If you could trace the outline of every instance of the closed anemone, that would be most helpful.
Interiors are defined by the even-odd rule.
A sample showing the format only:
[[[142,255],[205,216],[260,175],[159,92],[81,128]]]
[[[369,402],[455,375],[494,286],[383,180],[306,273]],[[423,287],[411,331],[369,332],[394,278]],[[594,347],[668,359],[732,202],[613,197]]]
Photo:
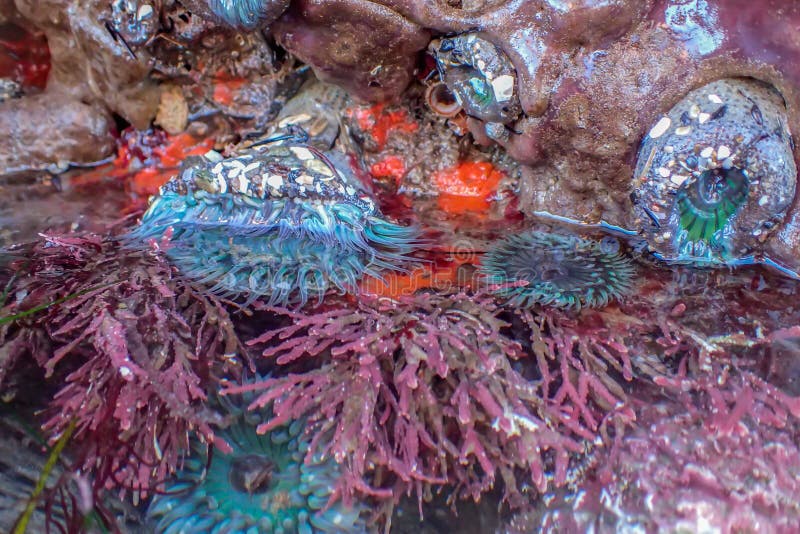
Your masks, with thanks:
[[[365,532],[365,507],[357,503],[347,506],[340,500],[325,508],[340,474],[339,467],[333,459],[314,454],[305,462],[310,437],[304,436],[305,428],[300,420],[262,435],[256,433],[256,426],[271,414],[255,412],[246,413],[244,408],[229,401],[222,401],[231,423],[217,434],[233,449],[229,454],[215,448],[209,459],[206,446],[198,442],[192,442],[192,451],[181,469],[151,501],[147,514],[155,532],[162,534],[199,534],[222,532],[304,534],[315,532]]]
[[[269,145],[247,150],[226,160],[216,153],[187,159],[178,176],[166,184],[151,204],[140,224],[128,237],[133,242],[168,239],[166,255],[185,275],[208,286],[213,293],[233,298],[242,297],[249,302],[264,296],[271,304],[304,304],[313,298],[320,302],[329,288],[341,293],[357,291],[359,280],[365,275],[380,277],[383,269],[402,269],[419,242],[415,228],[399,226],[383,218],[375,204],[355,183],[337,170],[324,155],[312,147],[301,145]]]
[[[619,243],[613,238],[607,237],[600,241],[569,235],[538,231],[529,231],[522,234],[510,236],[494,244],[483,258],[481,270],[491,288],[499,297],[507,299],[510,305],[518,307],[530,307],[535,304],[574,309],[603,306],[629,292],[633,284],[634,269],[629,260],[619,252]]]
[[[694,264],[727,265],[758,254],[769,235],[782,221],[795,196],[796,170],[786,108],[782,98],[772,87],[752,79],[725,79],[714,82],[690,92],[667,113],[658,119],[644,138],[639,151],[632,196],[637,225],[657,255],[669,261]]]
[[[253,30],[262,25],[269,25],[281,15],[289,6],[291,0],[207,0],[209,10],[217,17],[226,23],[234,27],[245,30]]]

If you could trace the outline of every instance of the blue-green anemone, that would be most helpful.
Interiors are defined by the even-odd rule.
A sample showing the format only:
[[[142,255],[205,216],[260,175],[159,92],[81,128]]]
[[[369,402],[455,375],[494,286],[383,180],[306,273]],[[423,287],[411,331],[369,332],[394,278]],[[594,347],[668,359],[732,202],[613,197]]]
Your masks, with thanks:
[[[508,299],[508,304],[519,307],[529,307],[536,304],[575,309],[603,306],[627,293],[632,286],[634,269],[629,260],[619,252],[619,244],[615,239],[608,237],[598,241],[570,235],[538,231],[530,231],[508,237],[494,244],[483,258],[481,269],[492,289],[498,296]]]
[[[273,533],[278,534],[325,532],[350,533],[365,531],[364,507],[357,503],[347,507],[340,500],[325,508],[340,475],[339,465],[332,459],[314,453],[308,463],[304,462],[309,446],[303,422],[298,420],[262,435],[256,434],[256,426],[270,414],[263,412],[248,412],[224,402],[231,411],[231,424],[217,434],[234,449],[228,454],[215,448],[209,459],[206,446],[196,441],[192,445],[192,452],[175,478],[164,486],[164,492],[152,498],[147,514],[159,534]]]
[[[402,269],[401,265],[410,261],[408,254],[419,244],[417,229],[392,223],[384,218],[373,201],[350,176],[339,171],[327,157],[309,145],[291,144],[254,147],[226,160],[215,152],[186,160],[178,176],[167,183],[151,203],[140,224],[128,237],[136,241],[167,240],[166,254],[185,275],[208,285],[215,294],[231,297],[243,296],[249,301],[265,296],[271,304],[305,303],[315,297],[319,302],[330,288],[343,293],[357,291],[358,281],[365,275],[379,276],[382,269]]]
[[[229,25],[239,29],[251,31],[256,29],[260,26],[267,26],[276,20],[289,6],[291,0],[194,0],[198,3],[205,2],[209,11],[218,18]]]

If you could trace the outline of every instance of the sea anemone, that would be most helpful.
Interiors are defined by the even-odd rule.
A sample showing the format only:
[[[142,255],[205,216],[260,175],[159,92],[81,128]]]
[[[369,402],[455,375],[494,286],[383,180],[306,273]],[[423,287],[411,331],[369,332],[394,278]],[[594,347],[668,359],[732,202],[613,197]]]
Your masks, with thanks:
[[[795,195],[796,175],[791,134],[788,129],[787,111],[781,95],[770,86],[752,79],[724,79],[709,84],[691,92],[655,123],[641,144],[632,193],[638,226],[642,229],[652,249],[664,259],[686,263],[727,264],[757,252],[772,230],[780,224]]]
[[[536,303],[564,308],[601,307],[628,292],[632,285],[634,269],[629,260],[619,253],[619,242],[609,237],[599,241],[574,236],[538,231],[530,231],[525,233],[511,236],[493,245],[483,259],[481,269],[496,295],[508,299],[510,305],[521,307],[529,307]]]
[[[196,10],[199,14],[211,16],[231,26],[242,30],[251,31],[256,29],[260,26],[267,26],[276,20],[289,6],[291,0],[189,0],[187,3],[190,10]]]
[[[347,506],[340,500],[328,506],[339,472],[339,466],[332,458],[317,454],[308,454],[309,447],[303,422],[298,420],[262,435],[256,433],[256,425],[270,413],[249,412],[227,398],[221,401],[231,423],[217,434],[231,448],[228,452],[216,447],[210,455],[207,446],[198,441],[192,442],[192,454],[185,460],[183,468],[172,481],[166,484],[163,493],[155,496],[149,506],[148,517],[156,523],[155,530],[160,533],[172,532],[191,533],[220,532],[306,533],[317,532],[361,532],[365,530],[362,513],[365,509],[360,505]]]
[[[376,205],[355,180],[334,167],[328,158],[312,146],[290,142],[284,145],[271,144],[257,146],[225,160],[216,151],[186,160],[178,176],[163,186],[143,217],[141,224],[128,238],[138,240],[167,239],[166,254],[186,275],[210,286],[212,293],[233,297],[245,296],[249,302],[265,295],[272,304],[305,303],[311,297],[321,301],[328,288],[337,288],[341,293],[357,291],[357,281],[365,274],[380,277],[380,269],[398,269],[418,242],[416,229],[392,223],[383,218]]]

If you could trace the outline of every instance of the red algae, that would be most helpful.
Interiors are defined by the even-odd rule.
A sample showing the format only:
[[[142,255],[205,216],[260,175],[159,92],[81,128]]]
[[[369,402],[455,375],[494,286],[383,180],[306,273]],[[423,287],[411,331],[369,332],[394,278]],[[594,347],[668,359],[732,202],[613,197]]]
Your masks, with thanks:
[[[316,430],[312,448],[342,460],[345,473],[343,486],[337,490],[344,495],[365,494],[390,503],[412,489],[421,497],[438,486],[452,485],[459,496],[477,499],[501,478],[506,501],[518,507],[526,501],[522,491],[543,491],[563,486],[568,482],[570,458],[601,436],[613,435],[634,421],[624,387],[641,371],[632,361],[625,341],[652,329],[630,317],[625,331],[614,330],[622,321],[597,313],[588,323],[578,322],[558,311],[526,312],[513,321],[526,331],[530,340],[523,343],[507,336],[512,332],[504,310],[484,296],[453,291],[423,292],[408,296],[391,294],[394,300],[362,298],[351,304],[330,303],[320,310],[301,312],[263,307],[286,326],[268,330],[248,343],[262,350],[262,357],[277,366],[278,375],[256,384],[227,388],[228,393],[251,391],[258,395],[251,407],[271,405],[275,416],[259,425],[262,432],[298,417],[308,418]]]
[[[501,334],[504,323],[494,316],[498,311],[487,302],[476,301],[461,295],[422,295],[393,309],[360,302],[356,308],[333,309],[311,315],[275,310],[291,319],[294,325],[269,332],[250,342],[265,347],[264,354],[282,366],[318,357],[330,349],[331,359],[324,358],[314,369],[245,386],[232,386],[227,392],[256,391],[259,395],[253,406],[274,403],[274,419],[262,422],[258,430],[264,433],[288,420],[306,416],[317,429],[310,449],[330,454],[342,462],[344,473],[338,495],[367,494],[390,505],[407,492],[415,491],[420,499],[435,487],[452,482],[459,494],[477,499],[494,485],[497,477],[505,481],[506,499],[517,501],[523,500],[515,473],[519,469],[530,473],[525,478],[540,488],[547,486],[546,463],[551,456],[562,470],[570,452],[581,449],[575,440],[549,428],[550,412],[510,363],[520,355],[517,344]]]
[[[370,174],[376,178],[392,178],[396,185],[400,185],[406,173],[405,165],[402,159],[397,156],[389,155],[374,163],[370,168]]]
[[[800,525],[800,451],[798,447],[797,400],[782,396],[770,386],[749,373],[714,364],[713,372],[694,378],[686,377],[672,384],[662,384],[663,391],[637,403],[636,412],[637,425],[627,434],[607,441],[607,453],[593,455],[592,461],[596,466],[572,494],[560,493],[539,511],[514,518],[505,532],[542,532],[583,531],[602,524],[607,533],[639,527],[646,531],[795,532]]]
[[[68,179],[73,186],[124,183],[134,212],[191,156],[271,130],[270,120],[310,69],[376,104],[331,106],[337,167],[378,199],[384,215],[443,238],[414,254],[430,261],[412,270],[359,279],[357,296],[328,295],[314,308],[240,307],[186,281],[161,253],[168,240],[151,240],[144,250],[129,250],[111,235],[55,234],[0,255],[0,387],[6,398],[37,385],[43,425],[51,444],[75,429],[69,444],[70,470],[87,481],[95,497],[102,488],[146,493],[180,468],[191,438],[213,443],[218,419],[207,399],[219,393],[248,393],[262,433],[294,420],[308,425],[309,454],[324,454],[340,464],[343,474],[331,498],[366,500],[383,520],[403,494],[460,507],[467,497],[516,514],[506,531],[739,530],[793,532],[800,528],[800,321],[796,283],[754,270],[706,270],[660,265],[637,238],[605,239],[637,264],[635,292],[602,309],[565,311],[536,304],[522,311],[481,292],[476,254],[460,256],[450,249],[475,250],[542,219],[525,217],[539,209],[579,220],[631,227],[631,183],[636,147],[655,120],[692,88],[722,77],[751,77],[773,84],[782,94],[796,135],[800,97],[796,39],[790,38],[800,9],[775,0],[760,4],[742,0],[563,2],[296,1],[273,26],[245,37],[172,3],[153,18],[153,33],[125,51],[93,18],[83,31],[115,42],[115,60],[65,63],[67,46],[53,47],[53,72],[90,72],[102,93],[89,97],[111,125],[111,111],[144,129],[152,117],[140,94],[121,90],[145,80],[148,90],[172,88],[185,98],[191,132],[215,131],[215,138],[129,128],[120,134],[113,163]],[[432,57],[418,55],[429,38],[476,30],[510,56],[525,117],[490,128],[474,116],[438,117],[424,105],[423,90],[437,80]],[[17,39],[0,40],[0,70],[26,87],[45,88],[50,54],[39,34]],[[799,196],[795,199],[782,252],[796,262]],[[241,381],[243,363],[263,377],[253,384]],[[48,37],[68,35],[72,28],[49,29]],[[7,67],[3,53],[24,59]],[[86,48],[99,58],[109,47]],[[273,38],[289,51],[272,50]],[[383,28],[362,37],[363,27]]]
[[[210,443],[214,442],[213,424],[218,418],[205,404],[205,386],[216,374],[236,367],[235,361],[222,356],[237,351],[238,342],[227,311],[219,300],[201,293],[183,282],[163,259],[149,251],[126,251],[116,240],[90,235],[48,236],[30,247],[28,257],[11,266],[20,276],[8,282],[17,297],[0,308],[0,343],[5,348],[0,374],[0,387],[7,388],[14,372],[30,372],[31,366],[41,368],[48,382],[57,389],[44,412],[43,430],[52,442],[74,425],[75,431],[70,447],[75,459],[71,468],[92,475],[92,491],[99,493],[105,488],[131,490],[145,494],[177,468],[192,435],[199,434]]]
[[[0,25],[0,68],[0,78],[8,78],[18,83],[24,92],[27,89],[34,89],[43,90],[47,83],[47,79],[50,69],[50,54],[46,39],[42,33],[31,33],[9,23]]]

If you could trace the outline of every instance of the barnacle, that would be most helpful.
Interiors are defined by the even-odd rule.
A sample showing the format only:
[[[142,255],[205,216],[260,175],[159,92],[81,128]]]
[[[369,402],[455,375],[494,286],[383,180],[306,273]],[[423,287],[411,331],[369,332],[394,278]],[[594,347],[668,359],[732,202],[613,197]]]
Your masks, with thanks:
[[[249,302],[264,295],[273,303],[306,302],[310,298],[321,300],[328,289],[335,288],[342,292],[355,291],[359,279],[365,274],[379,277],[380,269],[397,269],[417,243],[417,229],[397,225],[384,219],[373,201],[353,179],[339,171],[326,156],[311,146],[293,142],[255,146],[227,159],[215,152],[186,159],[177,177],[166,183],[151,203],[140,224],[128,237],[134,240],[169,239],[166,254],[186,275],[210,286],[212,293],[235,297],[244,296]]]
[[[490,42],[482,38],[478,33],[472,32],[435,40],[429,45],[429,49],[436,59],[437,67],[442,80],[454,95],[467,114],[492,124],[507,124],[517,119],[522,112],[517,91],[515,71],[510,61],[502,51]]]
[[[481,270],[497,295],[508,300],[509,304],[520,307],[529,307],[536,303],[564,308],[600,307],[627,293],[632,286],[634,269],[629,260],[620,253],[619,244],[613,237],[607,237],[597,241],[576,236],[538,231],[530,231],[508,237],[494,244],[482,261]]]
[[[157,31],[159,13],[153,3],[146,0],[112,0],[111,5],[111,20],[110,25],[118,35],[122,37],[128,46],[139,46],[143,45],[153,38]]]
[[[726,79],[716,81],[689,93],[652,127],[640,146],[632,194],[638,227],[643,230],[650,246],[664,259],[694,263],[725,264],[756,252],[774,227],[781,222],[795,194],[796,170],[785,105],[781,97],[772,87],[752,79]]]
[[[262,435],[256,433],[256,424],[272,414],[266,409],[247,413],[246,404],[224,398],[221,403],[232,422],[217,435],[233,449],[228,453],[215,448],[210,456],[206,446],[197,441],[192,444],[193,452],[185,461],[182,469],[149,504],[148,516],[155,524],[157,533],[256,532],[266,533],[365,532],[363,517],[364,507],[358,504],[347,506],[340,500],[326,507],[340,473],[338,464],[331,458],[314,452],[307,458],[309,444],[303,422],[297,420]]]
[[[23,87],[17,82],[8,78],[0,79],[0,103],[13,99],[21,97],[23,94]]]

